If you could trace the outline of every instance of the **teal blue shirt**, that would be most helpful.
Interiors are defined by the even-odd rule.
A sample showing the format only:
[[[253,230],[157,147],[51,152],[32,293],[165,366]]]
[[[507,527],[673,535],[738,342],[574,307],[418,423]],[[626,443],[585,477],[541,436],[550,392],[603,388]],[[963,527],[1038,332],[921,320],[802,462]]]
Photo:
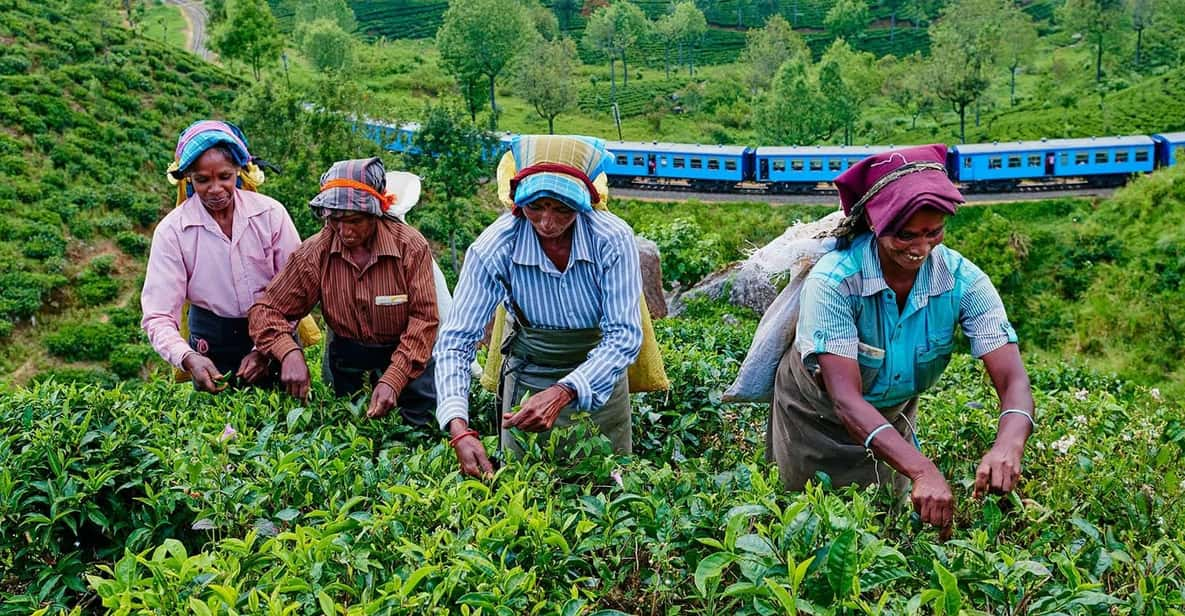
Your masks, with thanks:
[[[987,275],[956,251],[939,244],[931,253],[920,270],[903,310],[898,310],[896,294],[887,286],[877,255],[877,245],[870,232],[856,238],[848,248],[825,254],[811,271],[803,287],[795,342],[809,371],[818,370],[817,354],[829,353],[857,360],[860,367],[864,399],[877,408],[889,408],[912,398],[934,384],[948,363],[954,344],[955,327],[957,323],[971,343],[972,354],[977,358],[1017,339],[998,294]]]

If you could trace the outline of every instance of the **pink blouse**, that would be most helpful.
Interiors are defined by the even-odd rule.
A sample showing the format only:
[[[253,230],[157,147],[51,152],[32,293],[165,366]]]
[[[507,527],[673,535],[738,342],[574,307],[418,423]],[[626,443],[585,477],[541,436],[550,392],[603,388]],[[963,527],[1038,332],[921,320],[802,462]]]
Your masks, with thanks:
[[[179,323],[182,305],[186,301],[228,318],[245,318],[250,307],[300,244],[300,238],[286,209],[276,200],[256,192],[236,190],[231,239],[227,238],[195,194],[171,212],[157,225],[154,232],[144,285],[141,296],[142,326],[155,350],[170,364],[179,367],[184,356],[192,350],[187,341],[181,337]]]

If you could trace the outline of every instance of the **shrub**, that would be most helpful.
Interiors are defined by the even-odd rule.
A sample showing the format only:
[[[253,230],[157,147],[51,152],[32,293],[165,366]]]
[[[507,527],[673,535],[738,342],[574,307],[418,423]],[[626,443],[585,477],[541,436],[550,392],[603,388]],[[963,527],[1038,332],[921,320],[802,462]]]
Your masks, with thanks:
[[[2,318],[0,318],[0,340],[8,338],[10,336],[14,326],[12,322]]]
[[[109,323],[88,323],[63,324],[58,330],[45,338],[45,344],[51,354],[72,361],[100,361],[108,359],[114,346],[125,339],[117,327]]]
[[[25,239],[23,254],[27,257],[33,259],[44,259],[56,256],[65,256],[66,242],[59,231],[55,229],[46,229],[35,233]]]
[[[116,308],[108,311],[107,314],[110,323],[121,330],[138,329],[141,321],[141,313],[136,303],[136,308]]]
[[[123,231],[118,234],[115,239],[118,246],[126,253],[133,256],[143,256],[147,251],[150,241],[148,237],[131,231]]]
[[[128,217],[118,213],[112,213],[101,217],[95,220],[94,224],[97,231],[102,234],[109,237],[117,236],[119,233],[132,230],[132,222]]]
[[[71,383],[83,385],[93,385],[105,388],[112,388],[119,384],[119,379],[115,374],[103,369],[64,367],[41,372],[33,378],[33,384],[39,384],[52,381],[59,383]]]
[[[145,344],[126,344],[115,348],[111,353],[109,360],[112,371],[121,378],[127,379],[138,378],[141,374],[144,365],[154,354],[152,347]]]
[[[657,243],[661,255],[664,283],[678,282],[685,287],[690,287],[712,272],[724,262],[719,236],[713,233],[706,233],[695,223],[685,218],[676,218],[667,223],[657,223],[644,229],[640,234]]]
[[[90,262],[88,266],[89,270],[100,276],[105,276],[111,274],[114,270],[114,263],[117,256],[109,253],[96,256]]]
[[[119,283],[117,279],[88,272],[78,278],[75,293],[80,303],[84,306],[96,306],[110,302],[118,296],[119,290]]]

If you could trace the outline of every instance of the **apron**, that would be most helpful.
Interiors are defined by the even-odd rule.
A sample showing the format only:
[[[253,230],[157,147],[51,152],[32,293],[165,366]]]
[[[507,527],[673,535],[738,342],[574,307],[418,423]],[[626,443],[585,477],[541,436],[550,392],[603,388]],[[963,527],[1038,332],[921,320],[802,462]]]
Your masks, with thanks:
[[[349,397],[362,389],[365,377],[369,374],[372,382],[377,384],[378,380],[390,365],[392,355],[399,344],[375,345],[340,337],[327,327],[327,339],[322,367],[323,381],[332,386],[336,397]],[[430,358],[421,376],[409,381],[402,391],[397,393],[396,405],[405,422],[415,426],[425,426],[435,420],[436,395],[434,377],[434,361]]]
[[[220,374],[237,371],[244,357],[254,349],[254,344],[248,332],[248,319],[222,317],[209,310],[196,305],[191,305],[188,312],[187,320],[189,333],[188,340],[190,347],[200,354],[210,359]],[[256,385],[266,385],[275,380],[278,375],[279,367],[277,362],[271,362],[269,374],[261,379]]]
[[[816,471],[823,471],[830,477],[834,488],[851,484],[864,485],[891,485],[897,493],[904,494],[910,487],[909,478],[896,472],[888,463],[876,460],[860,443],[854,441],[835,413],[833,401],[805,367],[799,351],[793,345],[782,356],[776,371],[771,412],[766,434],[766,460],[776,462],[781,480],[787,490],[802,490],[806,482],[814,478]],[[916,425],[917,396],[898,405],[878,411],[908,441],[916,442],[912,426]]]
[[[506,448],[516,455],[524,453],[510,429],[502,428],[502,414],[511,412],[526,392],[537,393],[555,384],[587,360],[588,354],[600,343],[602,336],[599,328],[579,329],[546,329],[530,327],[518,316],[522,312],[516,308],[513,313],[515,317],[502,344],[505,360],[503,364],[493,422],[500,434],[500,448]],[[612,444],[614,452],[632,454],[632,425],[627,373],[623,372],[605,405],[591,411],[591,420]],[[563,428],[574,424],[573,416],[579,412],[573,403],[563,408],[555,421],[554,428]],[[539,434],[545,441],[550,435],[550,430]]]

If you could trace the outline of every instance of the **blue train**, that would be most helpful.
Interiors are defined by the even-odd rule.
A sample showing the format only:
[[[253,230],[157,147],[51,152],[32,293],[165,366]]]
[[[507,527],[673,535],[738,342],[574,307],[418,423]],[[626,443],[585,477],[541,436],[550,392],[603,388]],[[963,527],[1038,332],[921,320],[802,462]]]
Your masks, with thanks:
[[[618,141],[607,144],[614,158],[607,170],[611,185],[652,190],[689,190],[711,192],[755,192],[804,193],[832,190],[832,180],[857,161],[894,146],[740,146]],[[951,145],[948,151],[947,169],[951,179],[967,192],[1006,192],[1060,188],[1119,186],[1134,174],[1146,173],[1185,159],[1185,131],[1148,135]],[[390,151],[414,151],[415,124],[392,125],[368,122],[364,129],[367,136]],[[499,134],[500,149],[490,155],[498,155],[507,147],[511,134]]]

